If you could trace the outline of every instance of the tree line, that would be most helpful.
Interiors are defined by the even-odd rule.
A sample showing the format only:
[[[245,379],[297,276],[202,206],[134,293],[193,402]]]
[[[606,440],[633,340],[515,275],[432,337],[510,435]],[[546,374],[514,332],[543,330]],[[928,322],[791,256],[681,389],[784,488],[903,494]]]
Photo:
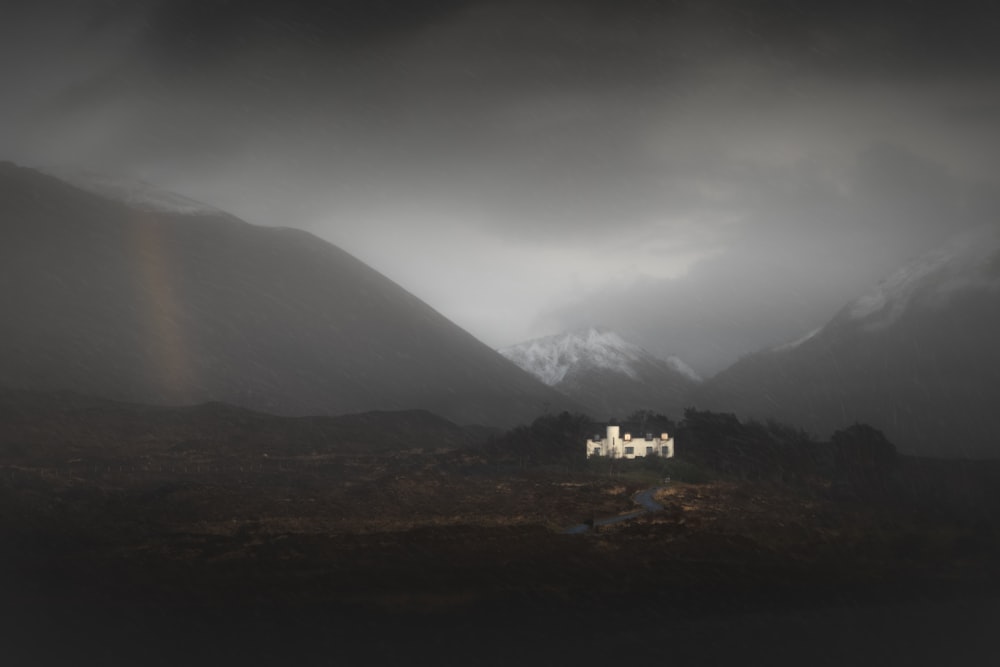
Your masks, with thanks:
[[[786,483],[817,478],[858,489],[874,489],[884,484],[898,465],[897,449],[878,429],[866,424],[854,424],[834,432],[828,440],[820,440],[799,428],[771,420],[740,420],[733,414],[688,408],[679,422],[664,415],[648,411],[635,412],[626,418],[627,423],[636,425],[641,432],[670,433],[676,442],[675,460],[652,459],[648,461],[637,459],[634,465],[695,468],[703,471],[704,476],[773,481]],[[563,412],[540,417],[529,425],[523,425],[490,439],[482,451],[492,461],[531,465],[560,465],[574,470],[589,466],[584,444],[600,425],[586,415]]]

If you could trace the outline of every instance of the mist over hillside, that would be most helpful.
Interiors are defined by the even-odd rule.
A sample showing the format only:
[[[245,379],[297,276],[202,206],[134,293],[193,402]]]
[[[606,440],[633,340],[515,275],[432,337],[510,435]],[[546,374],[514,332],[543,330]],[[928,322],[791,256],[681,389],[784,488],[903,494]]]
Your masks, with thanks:
[[[903,451],[926,456],[973,457],[1000,457],[1000,412],[996,410],[1000,372],[1000,245],[1000,228],[992,224],[961,234],[939,248],[908,263],[841,310],[825,326],[796,341],[746,357],[708,381],[692,396],[700,405],[733,411],[743,416],[773,417],[795,423],[824,437],[833,430],[855,422],[867,422],[884,431]]]
[[[613,331],[592,328],[536,339],[502,349],[500,353],[545,383],[593,410],[593,417],[603,419],[626,416],[637,410],[651,410],[679,417],[692,390],[701,380],[693,370],[676,357],[662,359],[627,341]]]
[[[0,248],[0,376],[5,387],[41,390],[66,389],[102,397],[152,404],[183,404],[218,401],[283,415],[333,415],[372,410],[426,409],[458,422],[505,426],[529,420],[548,409],[574,408],[573,402],[540,383],[399,286],[335,246],[297,229],[255,227],[234,217],[185,204],[181,212],[148,204],[150,193],[131,203],[84,191],[39,172],[4,163],[0,168],[0,214],[4,227],[4,242]]]
[[[827,2],[747,0],[5,0],[0,21],[0,667],[182,665],[574,667],[1000,665],[1000,151],[1000,4],[982,0]]]

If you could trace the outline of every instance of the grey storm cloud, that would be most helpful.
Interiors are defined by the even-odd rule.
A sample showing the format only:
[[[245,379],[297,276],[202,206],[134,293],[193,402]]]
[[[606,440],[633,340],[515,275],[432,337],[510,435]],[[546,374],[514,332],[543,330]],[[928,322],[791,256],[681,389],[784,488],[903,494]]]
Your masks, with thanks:
[[[862,151],[847,171],[831,174],[808,164],[798,164],[787,173],[759,176],[756,186],[747,188],[754,198],[742,208],[749,217],[731,230],[731,236],[719,251],[696,264],[685,276],[675,279],[646,279],[627,285],[606,285],[574,303],[563,304],[542,315],[540,325],[563,330],[598,324],[613,327],[660,355],[678,354],[707,375],[720,370],[740,356],[792,340],[824,324],[850,300],[871,288],[890,270],[963,230],[1000,218],[996,188],[982,189],[960,182],[943,167],[890,144],[875,144]]]
[[[1000,49],[998,14],[986,3],[843,2],[839,3],[549,0],[531,2],[363,0],[321,2],[96,0],[93,2],[6,2],[0,29],[1,106],[0,157],[29,165],[70,165],[133,176],[217,205],[253,222],[304,227],[358,255],[491,344],[499,346],[569,325],[605,323],[657,351],[682,354],[703,371],[720,367],[740,354],[799,334],[900,262],[960,229],[997,215]]]

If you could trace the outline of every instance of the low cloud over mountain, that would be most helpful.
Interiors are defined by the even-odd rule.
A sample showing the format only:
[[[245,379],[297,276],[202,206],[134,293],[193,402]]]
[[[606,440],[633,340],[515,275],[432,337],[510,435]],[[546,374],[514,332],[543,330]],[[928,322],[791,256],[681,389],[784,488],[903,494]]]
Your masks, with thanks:
[[[882,429],[901,449],[911,453],[965,457],[1000,456],[1000,413],[995,402],[1000,379],[1000,266],[1000,228],[992,224],[963,233],[941,247],[905,265],[874,288],[842,309],[828,324],[797,341],[747,357],[711,379],[696,395],[700,405],[734,411],[743,416],[772,417],[798,424],[821,435],[860,420]]]
[[[340,249],[300,230],[256,227],[229,215],[141,188],[127,196],[117,183],[117,199],[83,190],[44,174],[7,163],[0,166],[0,214],[4,227],[4,242],[0,248],[0,312],[4,313],[0,343],[0,376],[9,388],[67,389],[98,396],[155,404],[182,404],[216,400],[283,415],[338,414],[380,409],[425,409],[462,423],[508,425],[533,418],[547,408],[573,407],[569,400],[535,380],[399,286]]]
[[[499,350],[503,355],[542,381],[592,409],[597,418],[623,417],[638,409],[647,409],[671,415],[679,415],[685,404],[685,397],[701,379],[677,357],[661,359],[626,341],[615,332],[591,328],[533,340]]]

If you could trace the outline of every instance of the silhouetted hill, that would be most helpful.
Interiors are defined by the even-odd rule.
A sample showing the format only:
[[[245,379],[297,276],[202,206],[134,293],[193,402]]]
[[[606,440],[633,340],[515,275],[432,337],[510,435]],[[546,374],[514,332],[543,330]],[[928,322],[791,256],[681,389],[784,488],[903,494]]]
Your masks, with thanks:
[[[332,417],[283,417],[255,412],[219,402],[180,407],[150,406],[99,399],[68,392],[34,392],[0,389],[0,453],[61,465],[75,458],[125,459],[132,461],[153,455],[170,454],[182,457],[208,453],[215,457],[235,457],[250,463],[263,457],[338,454],[362,455],[421,449],[428,450],[460,448],[476,444],[480,438],[453,423],[425,411],[372,412]]]
[[[845,307],[825,327],[794,343],[746,357],[707,382],[696,392],[693,402],[703,407],[732,411],[746,417],[772,417],[804,427],[822,437],[857,421],[879,427],[902,452],[919,455],[980,458],[1000,456],[1000,307],[1000,229],[986,226],[954,239],[951,243],[902,267],[872,291]]]
[[[131,205],[82,190],[39,172],[5,163],[0,166],[0,219],[4,228],[0,254],[0,379],[9,388],[68,391],[147,404],[190,404],[217,400],[281,415],[344,414],[375,410],[425,409],[458,422],[506,426],[530,420],[548,408],[574,407],[568,399],[541,384],[393,282],[338,248],[302,231],[254,226],[208,208]]]

